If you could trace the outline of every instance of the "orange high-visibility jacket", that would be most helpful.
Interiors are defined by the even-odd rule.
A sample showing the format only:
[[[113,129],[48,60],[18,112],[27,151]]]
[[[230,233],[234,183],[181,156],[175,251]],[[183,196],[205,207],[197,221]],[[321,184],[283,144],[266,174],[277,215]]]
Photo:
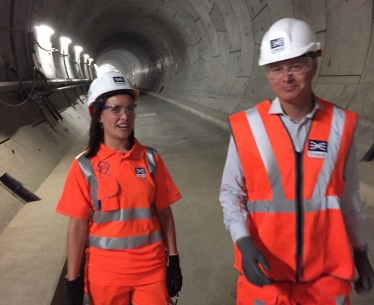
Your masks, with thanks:
[[[354,279],[354,269],[350,246],[339,202],[344,190],[344,166],[351,144],[356,122],[356,114],[340,108],[326,101],[318,99],[323,108],[316,111],[302,152],[298,153],[294,150],[291,138],[279,117],[268,113],[271,106],[270,101],[265,101],[248,110],[229,116],[233,135],[243,169],[248,198],[247,207],[249,213],[247,219],[250,234],[255,244],[268,260],[270,267],[269,276],[277,281],[305,282],[318,278],[323,275],[330,275],[349,280]],[[240,253],[235,246],[235,267],[241,271],[241,258]]]

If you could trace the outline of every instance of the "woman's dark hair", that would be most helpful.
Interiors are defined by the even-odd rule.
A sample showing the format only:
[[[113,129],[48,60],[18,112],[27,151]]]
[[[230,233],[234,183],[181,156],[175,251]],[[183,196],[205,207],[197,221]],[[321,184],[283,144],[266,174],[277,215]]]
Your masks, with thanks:
[[[125,94],[130,96],[134,99],[133,93],[129,90],[115,90],[117,91],[112,91],[101,95],[93,102],[92,106],[92,112],[91,110],[92,115],[89,132],[89,138],[86,152],[85,153],[85,157],[90,158],[94,157],[97,153],[100,147],[100,145],[104,140],[104,134],[103,130],[102,125],[99,121],[102,111],[102,105],[103,107],[108,99],[116,95]],[[134,145],[135,140],[134,133],[134,128],[129,136],[129,140],[131,147]]]

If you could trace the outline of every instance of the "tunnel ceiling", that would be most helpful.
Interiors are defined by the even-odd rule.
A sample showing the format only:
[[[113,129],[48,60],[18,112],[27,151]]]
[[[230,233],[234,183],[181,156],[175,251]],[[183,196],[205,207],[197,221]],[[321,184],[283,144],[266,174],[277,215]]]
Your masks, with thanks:
[[[113,51],[117,50],[117,58],[120,54],[119,50],[122,50],[123,61],[131,55],[136,58],[138,63],[151,64],[169,57],[169,61],[173,61],[172,54],[186,48],[191,43],[191,39],[195,40],[199,38],[193,36],[189,29],[199,17],[195,10],[190,6],[188,1],[102,1],[82,0],[75,2],[70,10],[72,14],[68,17],[68,32],[75,33],[76,41],[81,41],[90,52],[92,57],[98,62],[113,61]]]

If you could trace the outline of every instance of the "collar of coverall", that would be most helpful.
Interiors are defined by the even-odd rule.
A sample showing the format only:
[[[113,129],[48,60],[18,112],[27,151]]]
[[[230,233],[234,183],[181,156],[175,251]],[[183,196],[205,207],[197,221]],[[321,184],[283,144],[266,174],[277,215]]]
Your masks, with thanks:
[[[141,144],[138,142],[136,138],[135,137],[135,142],[133,146],[126,154],[128,156],[130,156],[135,159],[141,159],[143,151],[142,148]],[[101,142],[99,150],[97,154],[100,158],[102,160],[106,159],[115,154],[119,151],[118,150],[114,150],[109,148],[102,143]]]
[[[275,99],[271,101],[271,106],[268,113],[271,114],[280,114],[286,116],[287,116],[284,112],[281,106],[278,98],[276,97]],[[318,109],[323,109],[323,107],[318,101],[317,97],[315,97],[315,102],[314,107],[311,111],[311,112],[306,115],[307,118],[312,119],[315,113]]]

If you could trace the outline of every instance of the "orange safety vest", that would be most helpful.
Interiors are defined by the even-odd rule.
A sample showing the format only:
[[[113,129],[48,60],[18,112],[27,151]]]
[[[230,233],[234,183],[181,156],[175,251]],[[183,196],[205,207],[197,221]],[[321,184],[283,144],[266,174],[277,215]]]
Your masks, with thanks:
[[[344,167],[351,144],[356,122],[356,114],[340,108],[327,101],[317,99],[323,108],[316,111],[302,152],[296,152],[289,134],[279,117],[268,113],[271,106],[270,101],[265,101],[248,110],[230,116],[229,119],[238,153],[243,169],[248,198],[247,207],[249,213],[247,219],[250,234],[255,244],[268,260],[271,271],[267,275],[277,281],[307,282],[325,275],[330,275],[351,281],[354,277],[354,268],[350,246],[339,202],[344,190]],[[240,251],[235,247],[235,267],[242,272]]]

